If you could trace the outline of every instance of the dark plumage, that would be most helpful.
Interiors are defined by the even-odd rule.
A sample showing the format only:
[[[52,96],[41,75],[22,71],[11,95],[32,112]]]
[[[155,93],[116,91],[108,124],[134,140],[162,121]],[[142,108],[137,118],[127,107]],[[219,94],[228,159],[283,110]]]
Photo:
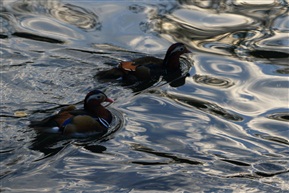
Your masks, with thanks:
[[[187,49],[183,43],[175,43],[169,47],[163,60],[158,58],[148,56],[132,60],[132,61],[121,62],[117,67],[107,70],[98,72],[96,76],[100,80],[106,80],[122,78],[125,83],[132,84],[138,81],[144,81],[154,79],[156,79],[162,75],[166,75],[172,73],[176,71],[180,71],[180,63],[179,59],[181,55],[185,53],[189,53],[188,49]]]
[[[109,126],[112,120],[112,116],[111,112],[101,105],[102,102],[113,102],[113,100],[109,98],[102,92],[98,90],[93,90],[86,95],[84,102],[84,109],[76,109],[76,107],[72,105],[66,107],[60,110],[57,114],[44,119],[40,121],[31,121],[31,124],[29,126],[43,131],[54,132],[58,132],[67,135],[78,133],[98,133],[102,134],[106,133]]]

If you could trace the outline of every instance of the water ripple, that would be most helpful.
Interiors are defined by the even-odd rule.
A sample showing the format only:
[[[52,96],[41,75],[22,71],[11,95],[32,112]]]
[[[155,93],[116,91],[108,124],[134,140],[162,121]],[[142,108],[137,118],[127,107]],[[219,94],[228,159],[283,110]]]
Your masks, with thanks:
[[[76,26],[83,29],[88,30],[101,30],[102,25],[100,21],[98,16],[92,12],[87,11],[87,10],[77,6],[70,4],[65,4],[61,6],[51,10],[50,13],[56,18],[60,20]]]
[[[5,12],[4,12],[0,14],[0,19],[1,27],[0,29],[1,39],[8,38],[9,35],[15,31],[15,26],[12,24],[17,22],[16,21],[16,20],[13,14]]]
[[[81,39],[82,37],[81,35],[77,33],[73,30],[71,28],[67,27],[61,23],[60,23],[56,20],[48,17],[42,16],[38,16],[38,18],[32,17],[26,17],[28,16],[21,18],[21,22],[20,24],[23,29],[27,31],[28,30],[35,33],[36,32],[37,32],[44,35],[42,36],[51,36],[56,38],[54,39],[68,39],[72,38],[77,39]]]
[[[57,19],[86,30],[100,30],[101,28],[101,24],[97,15],[81,7],[71,4],[64,4],[60,2],[56,1],[44,1],[36,2],[24,1],[26,2],[20,1],[18,1],[11,4],[10,3],[10,8],[19,14],[33,14],[46,15],[50,14],[56,18]],[[47,26],[43,24],[42,26],[50,28],[49,27],[49,21]]]
[[[264,49],[264,48],[270,50],[274,49],[275,52],[277,50],[285,52],[284,55],[287,51],[288,52],[289,43],[288,36],[288,32],[284,33],[279,33],[275,32],[274,36],[266,38],[263,39],[255,43],[257,47],[260,47]],[[288,58],[288,54],[287,52],[287,56]]]
[[[282,113],[276,113],[269,115],[268,114],[268,118],[281,121],[289,122],[289,113],[288,112],[284,112]]]
[[[113,138],[114,134],[123,128],[124,123],[124,119],[122,115],[118,110],[111,108],[109,108],[113,115],[113,120],[110,127],[108,131],[105,135],[102,136],[94,135],[84,137],[80,136],[75,139],[65,136],[58,134],[47,133],[42,131],[35,131],[37,132],[37,136],[32,140],[32,145],[31,143],[30,147],[32,150],[36,150],[44,153],[45,157],[46,158],[55,155],[69,144],[73,144],[84,148],[94,153],[98,153],[106,150],[106,148],[98,144],[102,141],[106,141],[112,138]]]
[[[73,191],[128,192],[228,192],[236,191],[251,192],[280,192],[288,190],[288,159],[289,155],[288,120],[288,28],[288,2],[281,0],[255,1],[251,0],[217,1],[153,1],[149,2],[115,1],[70,1],[49,0],[45,1],[15,0],[4,0],[0,7],[1,71],[1,106],[0,110],[1,134],[0,148],[1,160],[1,190],[16,192],[69,192]],[[101,83],[94,79],[94,75],[101,69],[115,66],[121,61],[148,55],[162,58],[170,44],[177,41],[185,43],[192,52],[193,66],[180,82],[163,81],[138,93],[111,82]],[[69,104],[80,105],[85,93],[94,88],[101,89],[116,101],[111,108],[116,117],[107,135],[102,138],[64,138],[39,132],[27,127],[30,119],[42,118],[57,112],[63,106]]]
[[[277,103],[274,104],[277,106],[282,106],[284,101],[284,103],[288,102],[288,98],[287,94],[288,94],[289,83],[287,79],[288,78],[275,78],[274,80],[270,79],[262,79],[251,83],[248,88],[248,91],[257,95],[262,96],[266,96],[267,99],[270,98]]]
[[[171,33],[182,34],[186,34],[193,39],[198,38],[206,38],[218,35],[223,34],[226,28],[226,32],[231,31],[235,31],[238,29],[251,29],[252,24],[255,23],[253,19],[248,17],[234,14],[224,13],[215,13],[208,10],[199,8],[195,6],[187,6],[183,9],[179,9],[175,10],[172,14],[167,17],[168,22],[164,20],[162,26],[163,30]],[[170,23],[179,26],[174,28],[168,27]]]
[[[168,95],[167,96],[177,101],[178,102],[192,106],[197,108],[205,112],[211,113],[211,114],[219,116],[229,120],[236,121],[242,121],[243,119],[243,118],[236,114],[232,113],[229,112],[219,106],[215,104],[197,99],[187,96],[173,93],[168,93]]]
[[[197,84],[198,83],[205,84],[210,86],[214,86],[222,88],[228,88],[234,85],[234,83],[229,80],[223,79],[221,78],[211,77],[207,75],[194,75],[193,78]]]

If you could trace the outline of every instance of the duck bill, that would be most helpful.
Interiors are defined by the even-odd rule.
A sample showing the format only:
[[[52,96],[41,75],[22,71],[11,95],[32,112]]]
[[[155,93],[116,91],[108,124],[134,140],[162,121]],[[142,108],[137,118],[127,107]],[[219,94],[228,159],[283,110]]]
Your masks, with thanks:
[[[106,98],[105,102],[113,103],[114,101],[114,100],[110,98]]]
[[[184,53],[193,53],[191,51],[186,48]]]
[[[114,100],[110,98],[105,98],[107,99],[103,102],[107,102],[107,104],[104,104],[104,107],[107,107],[114,102]]]

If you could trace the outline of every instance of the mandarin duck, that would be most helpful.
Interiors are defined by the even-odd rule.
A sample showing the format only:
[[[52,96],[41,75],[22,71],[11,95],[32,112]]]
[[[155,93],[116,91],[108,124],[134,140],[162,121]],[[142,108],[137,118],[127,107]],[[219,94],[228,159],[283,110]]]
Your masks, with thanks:
[[[120,62],[118,66],[114,68],[107,70],[98,72],[96,76],[99,80],[108,80],[121,78],[124,83],[129,84],[133,84],[139,81],[144,81],[156,79],[163,75],[164,76],[174,73],[181,70],[181,66],[179,60],[181,55],[185,53],[190,53],[183,43],[175,43],[169,47],[163,60],[161,59],[149,56],[144,57],[132,60],[133,61],[126,61]]]
[[[109,98],[102,92],[98,90],[93,90],[86,95],[84,102],[84,109],[78,109],[73,105],[68,106],[61,109],[57,114],[44,119],[40,121],[31,121],[29,126],[43,131],[60,133],[65,135],[90,134],[105,134],[110,126],[110,124],[112,121],[112,115],[110,111],[100,104],[106,102],[113,103],[113,100]]]

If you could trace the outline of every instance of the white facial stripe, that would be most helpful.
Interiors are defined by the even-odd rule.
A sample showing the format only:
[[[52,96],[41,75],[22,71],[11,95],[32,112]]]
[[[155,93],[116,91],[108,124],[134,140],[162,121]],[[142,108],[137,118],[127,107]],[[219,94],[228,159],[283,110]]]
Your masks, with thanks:
[[[102,99],[103,95],[101,94],[96,94],[89,96],[87,100],[88,103],[89,101],[95,99],[93,100],[98,100]]]
[[[175,48],[171,53],[178,52],[179,51],[183,51],[184,47],[185,46],[179,46]]]

